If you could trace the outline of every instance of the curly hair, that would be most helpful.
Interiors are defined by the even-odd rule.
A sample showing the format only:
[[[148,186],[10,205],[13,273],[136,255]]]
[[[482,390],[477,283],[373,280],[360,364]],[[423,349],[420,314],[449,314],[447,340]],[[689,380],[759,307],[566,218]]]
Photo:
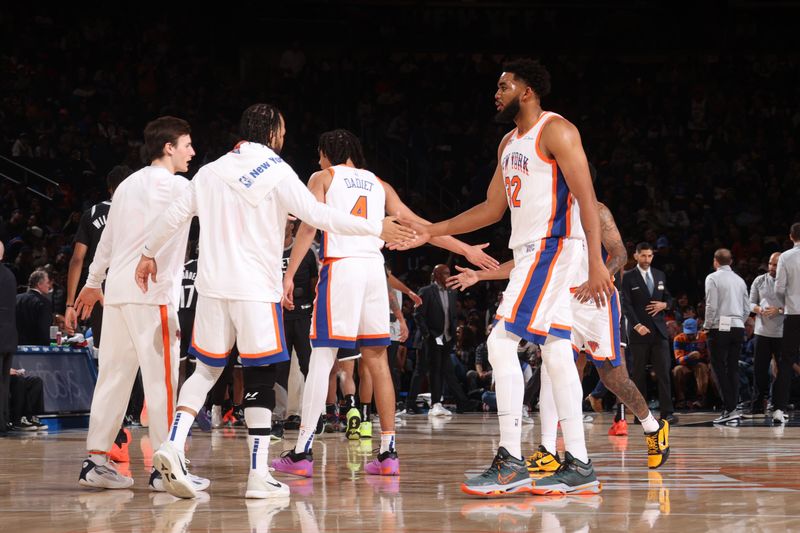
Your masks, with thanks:
[[[247,141],[253,142],[270,146],[272,141],[276,136],[280,130],[281,118],[281,112],[275,107],[271,105],[262,103],[258,103],[250,106],[242,113],[240,124],[240,136]]]
[[[548,95],[551,88],[550,75],[547,69],[538,60],[526,59],[515,59],[507,62],[503,64],[503,71],[513,74],[515,79],[521,80],[533,89],[533,90],[540,99]]]
[[[361,143],[356,135],[345,129],[337,129],[323,133],[320,137],[318,148],[321,153],[334,165],[344,164],[349,158],[356,168],[365,168],[366,164]]]

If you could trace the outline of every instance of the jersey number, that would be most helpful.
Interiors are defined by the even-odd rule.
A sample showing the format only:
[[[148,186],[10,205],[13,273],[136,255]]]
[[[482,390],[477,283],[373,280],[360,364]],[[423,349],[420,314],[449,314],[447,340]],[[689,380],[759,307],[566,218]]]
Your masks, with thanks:
[[[367,197],[362,195],[358,199],[351,210],[350,214],[358,217],[367,218]]]
[[[510,207],[514,208],[518,208],[521,204],[518,197],[522,184],[519,176],[513,176],[510,180],[507,176],[505,179],[505,186],[508,200]]]
[[[191,308],[194,300],[195,290],[195,285],[182,286],[181,299],[179,308],[184,309]]]

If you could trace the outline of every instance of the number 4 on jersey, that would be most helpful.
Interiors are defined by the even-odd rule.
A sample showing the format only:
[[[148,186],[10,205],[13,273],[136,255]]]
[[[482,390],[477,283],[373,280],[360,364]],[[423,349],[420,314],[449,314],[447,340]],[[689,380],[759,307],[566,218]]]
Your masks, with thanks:
[[[358,197],[358,199],[351,210],[350,214],[358,217],[367,218],[367,196],[363,195]]]

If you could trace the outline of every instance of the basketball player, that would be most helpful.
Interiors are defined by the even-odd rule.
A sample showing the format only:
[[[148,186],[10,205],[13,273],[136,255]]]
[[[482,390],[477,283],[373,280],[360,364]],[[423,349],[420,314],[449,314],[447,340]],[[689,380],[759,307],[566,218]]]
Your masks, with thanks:
[[[360,347],[361,360],[372,379],[375,401],[381,424],[381,443],[377,458],[366,465],[365,472],[376,475],[399,475],[399,461],[395,446],[395,397],[386,348],[390,345],[389,308],[387,278],[381,249],[384,243],[380,239],[348,236],[330,232],[323,235],[320,256],[322,262],[312,322],[311,342],[313,347],[308,378],[304,392],[301,425],[295,447],[273,461],[272,466],[279,471],[310,477],[313,472],[312,445],[316,420],[323,411],[327,379],[340,350]],[[319,163],[322,170],[312,175],[308,185],[315,197],[335,209],[371,220],[380,220],[388,211],[424,223],[401,200],[393,188],[366,169],[360,141],[349,131],[340,129],[321,134],[319,145]],[[297,267],[313,241],[315,230],[305,223],[300,227],[284,281],[284,300],[291,306],[292,280]],[[449,236],[431,241],[436,245],[463,254],[474,264],[494,269],[497,263],[480,250],[486,245],[470,246]]]
[[[369,235],[397,242],[412,238],[414,232],[397,224],[392,217],[369,220],[342,213],[316,201],[288,164],[279,157],[285,134],[285,122],[277,108],[266,104],[255,104],[243,111],[239,133],[243,139],[232,151],[200,169],[186,190],[153,226],[136,272],[137,283],[147,294],[149,277],[156,277],[157,263],[154,257],[169,238],[193,216],[198,216],[201,228],[196,286],[198,298],[191,349],[197,358],[195,372],[183,385],[169,438],[153,456],[153,464],[163,474],[168,492],[187,499],[196,496],[195,488],[186,475],[183,451],[188,432],[209,391],[222,372],[229,352],[236,341],[244,368],[244,406],[251,460],[246,492],[246,498],[282,497],[289,494],[289,486],[275,481],[268,471],[268,448],[270,440],[271,411],[275,406],[275,364],[288,360],[280,305],[284,230],[289,211],[316,226],[335,233]]]
[[[469,232],[499,221],[507,209],[511,209],[512,231],[509,246],[514,252],[515,266],[498,312],[499,321],[487,341],[496,387],[501,438],[498,451],[490,467],[482,474],[465,481],[462,491],[476,495],[502,495],[533,490],[521,449],[520,438],[524,383],[516,352],[520,338],[541,345],[543,362],[553,383],[554,397],[567,449],[563,466],[556,474],[536,481],[536,490],[555,488],[564,492],[598,492],[600,488],[585,446],[581,408],[582,388],[572,359],[570,295],[577,267],[585,250],[581,241],[584,231],[588,253],[588,279],[581,294],[592,298],[598,307],[604,306],[613,289],[611,278],[601,256],[600,223],[588,165],[577,128],[559,115],[542,110],[540,100],[550,92],[549,72],[536,61],[516,60],[505,65],[495,96],[499,121],[512,120],[518,127],[504,136],[498,150],[498,163],[484,202],[451,219],[426,228],[414,225],[421,237]],[[577,209],[576,200],[584,209]]]
[[[603,383],[619,400],[630,408],[642,423],[648,449],[648,467],[657,468],[665,463],[669,455],[669,425],[665,420],[657,421],[649,410],[647,403],[630,378],[622,356],[620,344],[620,311],[617,291],[612,295],[607,309],[598,309],[592,301],[581,302],[577,297],[571,300],[573,317],[572,328],[572,341],[575,352],[585,351],[594,364]],[[541,443],[537,451],[527,460],[530,472],[554,472],[561,466],[561,460],[555,452],[558,420],[553,398],[552,383],[546,367],[542,366],[540,399]],[[598,202],[597,207],[600,216],[603,248],[609,252],[606,265],[612,276],[619,272],[627,260],[627,252],[611,213],[606,206]],[[456,266],[460,273],[448,279],[448,286],[458,288],[462,291],[481,280],[506,278],[513,268],[513,260],[505,263],[496,271],[478,272]],[[585,277],[589,257],[584,253],[578,279]]]
[[[79,478],[80,485],[101,488],[128,488],[134,483],[132,478],[121,475],[107,457],[125,412],[133,383],[140,367],[150,417],[149,430],[151,443],[157,448],[166,438],[173,413],[177,383],[180,332],[178,326],[177,307],[189,226],[188,222],[177,227],[174,235],[159,252],[158,259],[162,267],[161,280],[153,285],[147,294],[143,294],[134,283],[133,274],[148,233],[157,218],[190,184],[175,172],[187,172],[189,162],[194,155],[189,124],[178,118],[167,116],[151,121],[144,130],[145,148],[151,164],[128,177],[118,187],[84,287],[75,303],[75,311],[83,319],[88,318],[97,302],[103,303],[103,346],[99,355],[99,373],[93,397],[87,441],[89,456],[84,462]],[[149,484],[152,490],[163,490],[160,476],[154,469]],[[209,481],[191,476],[189,481],[201,491],[208,486]],[[105,295],[100,289],[105,278]]]

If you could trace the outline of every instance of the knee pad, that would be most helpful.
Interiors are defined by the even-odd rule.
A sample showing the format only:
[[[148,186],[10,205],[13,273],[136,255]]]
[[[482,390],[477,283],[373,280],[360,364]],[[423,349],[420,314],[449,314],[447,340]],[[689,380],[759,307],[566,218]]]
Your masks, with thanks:
[[[246,367],[243,369],[244,393],[243,408],[259,407],[272,410],[275,406],[275,396],[274,387],[277,373],[275,365],[257,367]]]

